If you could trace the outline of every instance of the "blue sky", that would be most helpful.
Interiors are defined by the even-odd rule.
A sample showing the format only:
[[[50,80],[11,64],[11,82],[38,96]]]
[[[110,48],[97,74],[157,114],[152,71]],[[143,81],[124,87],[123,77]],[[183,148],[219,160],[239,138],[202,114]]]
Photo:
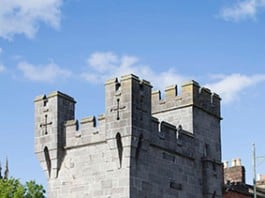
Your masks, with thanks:
[[[97,115],[104,112],[104,83],[106,79],[133,72],[141,78],[151,81],[155,89],[164,89],[167,85],[178,84],[193,79],[217,92],[222,98],[222,146],[223,160],[229,160],[240,157],[247,170],[247,181],[251,182],[251,145],[255,141],[257,149],[257,156],[265,155],[263,115],[265,108],[264,100],[265,96],[265,42],[264,38],[265,30],[265,0],[233,0],[175,1],[171,0],[159,1],[99,0],[95,1],[79,0],[49,0],[45,1],[35,0],[22,1],[16,0],[0,0],[0,91],[1,95],[0,106],[1,111],[0,118],[0,159],[3,166],[6,156],[8,156],[11,175],[25,181],[33,179],[40,183],[45,184],[45,177],[34,154],[34,128],[33,101],[35,96],[57,90],[64,92],[74,97],[77,102],[76,115],[78,119],[91,115]],[[259,160],[257,169],[258,173],[265,173],[265,163]]]

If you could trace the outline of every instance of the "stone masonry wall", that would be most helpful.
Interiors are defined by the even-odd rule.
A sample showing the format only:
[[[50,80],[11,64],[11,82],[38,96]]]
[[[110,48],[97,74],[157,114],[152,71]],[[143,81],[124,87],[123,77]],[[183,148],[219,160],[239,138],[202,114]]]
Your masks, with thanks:
[[[199,198],[222,197],[222,175],[220,129],[220,98],[215,94],[211,93],[208,89],[202,88],[194,81],[188,82],[182,86],[182,94],[178,95],[176,86],[169,86],[165,92],[165,98],[161,100],[160,91],[152,92],[150,83],[133,75],[129,75],[116,79],[112,79],[106,82],[105,87],[106,98],[105,113],[97,117],[91,116],[78,121],[74,117],[74,106],[75,102],[73,98],[59,92],[47,96],[43,95],[35,99],[35,151],[43,169],[46,173],[49,185],[48,194],[51,198],[63,197],[128,198],[169,198],[174,197],[189,198],[194,197]]]

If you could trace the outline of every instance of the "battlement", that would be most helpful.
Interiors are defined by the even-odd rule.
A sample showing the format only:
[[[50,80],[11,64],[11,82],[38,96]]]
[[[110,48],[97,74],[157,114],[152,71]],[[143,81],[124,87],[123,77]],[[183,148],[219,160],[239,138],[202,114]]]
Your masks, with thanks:
[[[180,155],[186,158],[193,159],[194,149],[193,151],[194,146],[192,146],[194,143],[194,135],[182,129],[182,126],[180,125],[177,127],[167,122],[163,121],[159,122],[158,118],[153,117],[152,120],[152,131],[151,135],[150,140],[149,140],[152,146],[156,147],[160,147],[164,150],[177,155]]]
[[[151,135],[149,137],[145,135],[143,136],[150,139],[148,140],[153,146],[162,148],[169,152],[172,152],[190,159],[193,159],[193,152],[191,148],[194,143],[194,135],[182,129],[181,125],[177,127],[171,124],[164,121],[160,122],[156,117],[152,117],[151,131]],[[108,136],[105,131],[105,124],[106,120],[105,115],[100,115],[96,120],[96,116],[92,116],[81,119],[80,121],[76,120],[69,120],[65,122],[65,130],[66,140],[65,149],[74,149],[72,148],[87,146],[95,144],[99,144],[107,142]]]
[[[105,86],[109,85],[113,85],[114,90],[117,91],[122,89],[123,87],[124,86],[122,86],[125,81],[130,80],[140,85],[140,86],[144,86],[145,85],[151,87],[152,87],[152,86],[149,81],[142,79],[141,81],[139,77],[133,74],[129,74],[127,75],[121,76],[120,79],[116,77],[106,81],[105,84]],[[124,88],[128,88],[129,87],[124,87]]]
[[[106,140],[105,135],[105,117],[104,115],[100,115],[96,120],[95,116],[88,117],[81,119],[79,123],[78,120],[69,120],[65,122],[65,127],[66,143],[65,148],[67,149],[75,147],[85,146],[86,145],[98,143]]]
[[[74,103],[76,103],[73,97],[70,96],[59,91],[54,91],[47,95],[46,94],[40,95],[35,97],[34,101],[35,103],[41,101],[45,102],[46,103],[48,102],[50,98],[57,97],[63,98],[67,100],[72,101]]]
[[[62,144],[64,148],[72,148],[104,141],[115,136],[117,130],[119,130],[122,136],[130,135],[128,128],[131,124],[145,129],[151,131],[151,140],[159,144],[176,149],[174,145],[189,145],[193,142],[194,134],[193,135],[192,112],[187,108],[194,106],[214,116],[220,118],[220,97],[206,88],[202,87],[195,81],[189,81],[181,86],[182,93],[178,95],[178,87],[174,85],[166,87],[164,94],[164,98],[162,100],[160,91],[151,91],[152,85],[147,80],[141,80],[136,76],[132,74],[123,76],[119,79],[115,78],[106,81],[105,86],[106,104],[105,113],[97,118],[94,116],[84,118],[79,121],[75,120],[74,111],[75,100],[72,97],[58,91],[52,93],[48,95],[42,95],[35,98],[36,114],[45,114],[42,118],[38,118],[38,122],[45,123],[36,125],[36,132],[43,126],[48,126],[50,120],[58,128],[62,131],[60,136],[64,139]],[[62,116],[56,124],[56,112],[60,112]],[[174,114],[177,115],[172,122],[170,118]],[[186,109],[184,112],[180,109]],[[44,131],[43,133],[48,133],[48,131]],[[42,127],[47,130],[47,127]]]
[[[152,91],[152,114],[156,114],[158,113],[170,111],[175,109],[182,108],[193,105],[215,116],[220,117],[220,102],[221,98],[215,93],[211,92],[208,88],[202,87],[195,81],[191,81],[184,83],[181,87],[182,92],[180,96],[177,90],[178,90],[176,85],[170,86],[166,88],[164,93],[164,97],[162,100],[160,91]]]

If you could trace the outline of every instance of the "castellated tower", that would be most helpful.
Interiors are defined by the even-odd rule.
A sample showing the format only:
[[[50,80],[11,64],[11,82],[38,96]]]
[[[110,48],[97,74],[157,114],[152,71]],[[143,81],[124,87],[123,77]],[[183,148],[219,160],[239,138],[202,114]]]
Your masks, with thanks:
[[[74,107],[75,103],[74,99],[62,93],[58,92],[54,92],[47,96],[43,95],[35,98],[35,152],[40,163],[48,178],[57,178],[65,153],[65,149],[64,148],[66,139],[65,134],[65,129],[64,124],[66,120],[70,120],[74,119]]]
[[[207,88],[202,88],[194,80],[182,85],[182,94],[178,96],[176,85],[166,88],[163,100],[159,91],[152,92],[152,87],[150,83],[133,75],[127,75],[117,79],[108,80],[105,84],[105,113],[97,117],[91,116],[78,121],[74,118],[74,108],[75,102],[73,98],[62,93],[58,92],[36,97],[35,102],[35,151],[48,180],[48,197],[53,198],[61,197],[80,198],[84,197],[95,198],[187,198],[193,197],[202,198],[222,197],[222,189],[223,179],[221,157],[220,126],[220,99],[218,95],[211,93]]]

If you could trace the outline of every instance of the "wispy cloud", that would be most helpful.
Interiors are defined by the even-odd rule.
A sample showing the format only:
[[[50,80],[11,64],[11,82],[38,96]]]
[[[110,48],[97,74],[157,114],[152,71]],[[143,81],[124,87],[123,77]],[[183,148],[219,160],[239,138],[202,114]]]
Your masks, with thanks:
[[[50,26],[54,28],[59,28],[60,24],[61,16],[61,10],[60,10],[63,0],[43,0],[45,1],[37,0],[0,0],[0,37],[11,40],[15,34],[24,34],[29,38],[33,38],[38,30],[40,22],[43,22]]]
[[[4,65],[2,64],[0,64],[0,73],[5,71],[6,69]]]
[[[145,64],[141,64],[138,58],[134,56],[118,56],[117,54],[110,52],[97,52],[92,54],[87,60],[87,72],[83,73],[81,76],[91,83],[104,83],[105,80],[112,78],[116,76],[118,77],[126,74],[133,73],[140,77],[150,81],[155,88],[162,90],[167,86],[175,84],[181,85],[186,80],[194,79],[193,77],[186,75],[179,74],[172,68],[159,73],[155,71],[149,66]],[[236,74],[222,75],[214,75],[208,80],[213,82],[209,83],[203,86],[210,88],[214,92],[218,93],[221,97],[224,104],[234,103],[240,96],[242,92],[248,88],[256,85],[265,82],[265,74],[259,74],[250,76],[248,75],[240,74],[234,73]]]
[[[17,67],[19,70],[23,72],[25,78],[32,81],[44,82],[48,82],[50,83],[64,79],[69,77],[72,75],[71,71],[64,69],[60,68],[57,64],[53,63],[50,63],[46,65],[34,65],[27,62],[20,62]]]
[[[204,85],[209,88],[215,92],[221,95],[222,98],[224,103],[230,103],[236,101],[239,97],[241,92],[245,90],[245,89],[255,85],[259,83],[265,82],[265,74],[258,74],[250,76],[239,74],[232,74],[228,75],[218,75],[214,77],[216,81],[216,82]]]
[[[1,63],[1,58],[0,61],[0,73],[4,72],[6,70],[5,66]],[[3,50],[4,49],[0,48],[0,56],[2,54]]]
[[[88,71],[82,74],[82,77],[91,83],[104,83],[104,81],[115,76],[119,77],[123,75],[133,73],[144,79],[151,81],[152,85],[156,88],[160,89],[164,89],[166,86],[174,84],[179,84],[188,79],[190,77],[180,75],[172,68],[165,71],[161,73],[157,73],[153,70],[149,66],[145,64],[141,64],[138,58],[134,56],[125,55],[121,56],[111,52],[97,52],[92,54],[87,60],[87,65]]]
[[[245,0],[241,1],[237,1],[237,3],[230,7],[226,7],[221,10],[219,16],[225,20],[228,21],[238,22],[243,20],[250,19],[255,20],[256,18],[257,13],[261,10],[265,10],[265,0]]]

